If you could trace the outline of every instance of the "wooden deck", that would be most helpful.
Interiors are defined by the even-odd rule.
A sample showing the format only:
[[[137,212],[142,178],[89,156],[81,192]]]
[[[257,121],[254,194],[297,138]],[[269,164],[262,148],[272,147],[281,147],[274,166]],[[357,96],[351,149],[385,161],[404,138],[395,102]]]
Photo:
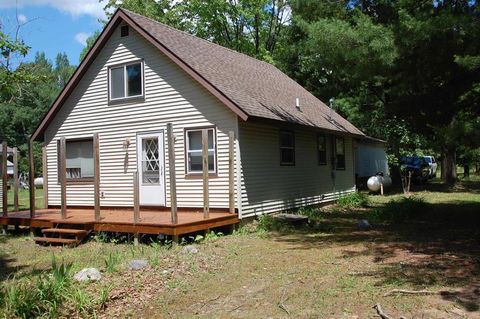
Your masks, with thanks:
[[[94,231],[121,232],[126,233],[178,235],[199,231],[222,226],[233,225],[239,222],[237,214],[232,214],[227,211],[210,211],[209,218],[204,219],[202,209],[182,210],[178,211],[178,224],[172,224],[170,211],[147,209],[140,211],[140,218],[138,223],[134,223],[133,210],[123,209],[101,209],[101,217],[99,221],[95,221],[93,209],[68,208],[66,220],[61,218],[60,209],[49,209],[44,209],[36,210],[34,218],[30,218],[30,211],[9,212],[8,217],[0,216],[0,225],[17,225],[44,228],[58,227],[66,224],[81,226],[85,229]]]

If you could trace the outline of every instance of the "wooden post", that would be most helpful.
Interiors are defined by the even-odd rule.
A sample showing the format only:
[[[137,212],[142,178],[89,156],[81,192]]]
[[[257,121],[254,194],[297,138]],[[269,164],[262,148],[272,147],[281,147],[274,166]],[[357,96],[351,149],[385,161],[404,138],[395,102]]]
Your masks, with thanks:
[[[43,184],[43,192],[44,208],[48,208],[48,168],[47,153],[46,146],[42,146],[42,164]]]
[[[133,173],[133,178],[134,198],[134,222],[135,224],[138,223],[139,219],[139,211],[140,213],[139,204],[139,186],[138,173],[137,171]]]
[[[140,215],[139,217],[140,212],[139,203],[139,186],[138,171],[133,172],[133,179],[134,197],[133,202],[134,200],[134,224],[136,225],[139,221]],[[134,233],[134,245],[138,247],[139,241],[139,235],[138,233]]]
[[[93,137],[94,159],[94,215],[95,221],[99,221],[101,216],[100,215],[100,166],[99,143],[99,135],[98,133],[94,133]]]
[[[19,211],[19,189],[18,168],[18,151],[17,147],[13,147],[13,162],[14,166],[13,170],[14,185],[13,183],[14,191],[14,210],[15,212]]]
[[[234,133],[233,131],[229,131],[229,161],[228,159],[229,167],[229,212],[233,214],[235,211],[234,187]]]
[[[175,152],[174,145],[175,139],[173,133],[173,128],[171,123],[168,123],[167,126],[168,149],[169,163],[169,171],[170,191],[171,213],[171,220],[172,224],[178,224],[177,205],[176,182],[175,163]]]
[[[8,186],[7,155],[8,157],[7,150],[8,150],[7,146],[7,142],[3,141],[5,142],[2,142],[2,210],[3,216],[7,216],[8,214]]]
[[[204,217],[205,219],[209,218],[209,180],[208,157],[208,130],[203,128],[202,133],[202,153],[203,175],[203,191],[204,213]]]
[[[35,186],[34,181],[35,175],[34,164],[33,143],[32,139],[29,142],[29,188],[30,210],[30,218],[34,218],[35,216],[36,205],[35,200]]]
[[[66,187],[66,144],[65,137],[61,137],[60,142],[60,151],[59,153],[60,157],[59,174],[60,174],[59,178],[61,186],[61,218],[64,219],[67,217],[67,207],[66,200],[67,202]]]

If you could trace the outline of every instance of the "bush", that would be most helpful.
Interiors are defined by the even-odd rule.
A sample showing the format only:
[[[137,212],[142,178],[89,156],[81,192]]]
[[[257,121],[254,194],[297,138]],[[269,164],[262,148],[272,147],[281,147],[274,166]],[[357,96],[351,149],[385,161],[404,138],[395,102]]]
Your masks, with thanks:
[[[369,199],[367,195],[364,193],[358,192],[354,192],[346,195],[341,196],[338,200],[337,203],[340,207],[347,209],[358,208],[363,207],[367,207],[369,203]]]

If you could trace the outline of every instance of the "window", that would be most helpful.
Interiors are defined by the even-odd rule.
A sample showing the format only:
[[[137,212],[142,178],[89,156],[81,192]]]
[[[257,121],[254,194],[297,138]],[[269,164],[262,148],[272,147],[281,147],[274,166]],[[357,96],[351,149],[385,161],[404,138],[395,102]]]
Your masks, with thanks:
[[[186,137],[186,160],[187,158],[186,170],[187,174],[195,174],[203,172],[202,155],[202,129],[186,129],[185,133]],[[207,128],[208,132],[208,169],[209,173],[216,173],[216,135],[215,128]]]
[[[344,138],[339,137],[335,137],[335,166],[337,170],[345,170],[345,145]]]
[[[121,37],[125,37],[129,35],[129,27],[128,25],[124,25],[122,26],[121,27]]]
[[[93,179],[94,175],[93,145],[93,139],[84,139],[80,140],[66,140],[66,176],[67,180],[89,180]],[[60,143],[57,144],[58,154],[58,160],[60,161],[60,152],[59,154],[60,147]],[[60,168],[60,163],[59,163],[58,167]]]
[[[326,136],[322,134],[318,134],[320,135],[317,135],[317,147],[318,161],[318,165],[326,165],[327,163],[326,138]]]
[[[283,165],[295,165],[295,142],[294,133],[291,131],[280,131],[280,164]]]
[[[120,66],[111,67],[109,70],[109,85],[110,83],[109,97],[112,101],[130,98],[139,97],[143,96],[143,66],[142,62],[137,62],[133,63]]]

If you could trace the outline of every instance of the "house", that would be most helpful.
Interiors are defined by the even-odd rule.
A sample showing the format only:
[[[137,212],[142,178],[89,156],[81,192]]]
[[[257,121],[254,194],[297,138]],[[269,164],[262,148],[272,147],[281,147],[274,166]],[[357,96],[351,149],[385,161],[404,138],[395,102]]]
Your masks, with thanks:
[[[46,187],[48,191],[48,208],[59,208],[62,203],[62,190],[59,173],[59,155],[62,137],[65,142],[66,187],[64,195],[67,207],[94,207],[94,133],[98,134],[99,162],[99,204],[102,209],[131,208],[135,205],[134,173],[138,171],[139,207],[147,209],[172,207],[172,197],[179,208],[200,209],[205,206],[202,155],[202,133],[208,138],[208,202],[210,209],[229,210],[229,186],[234,188],[234,212],[240,219],[291,208],[334,200],[341,194],[355,190],[355,169],[353,151],[353,139],[365,137],[363,133],[274,66],[175,29],[124,9],[119,9],[115,13],[92,48],[32,135],[32,141],[44,142],[47,162]],[[229,133],[234,135],[234,147],[231,156],[229,149]],[[168,140],[168,124],[172,126],[173,140]],[[233,162],[233,175],[228,171]],[[176,186],[172,187],[172,171]]]
[[[357,187],[362,185],[366,187],[366,182],[368,178],[382,172],[385,176],[390,175],[387,156],[385,149],[386,142],[380,139],[366,136],[368,137],[357,139],[355,145],[355,160],[357,183]]]

